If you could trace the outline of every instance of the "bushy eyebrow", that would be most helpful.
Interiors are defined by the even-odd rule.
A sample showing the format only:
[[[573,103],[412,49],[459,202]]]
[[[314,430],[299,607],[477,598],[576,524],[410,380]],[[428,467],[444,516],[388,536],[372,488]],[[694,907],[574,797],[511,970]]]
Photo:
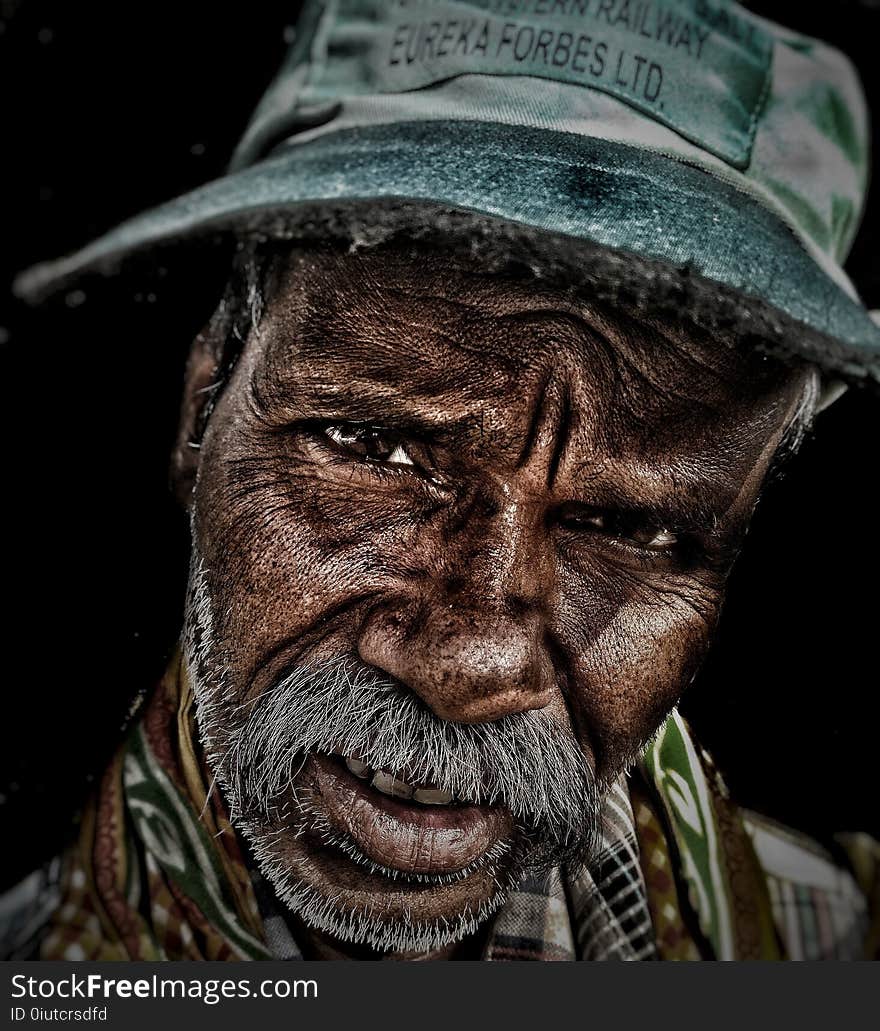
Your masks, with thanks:
[[[616,511],[645,523],[677,533],[701,533],[710,532],[721,526],[725,521],[725,511],[729,506],[712,504],[708,502],[671,496],[653,500],[648,504],[641,504],[633,498],[624,497],[614,502],[613,506]]]
[[[593,505],[615,511],[671,531],[681,533],[707,533],[716,529],[735,530],[747,522],[748,512],[735,512],[744,484],[736,482],[733,477],[722,478],[717,469],[701,470],[694,461],[687,472],[678,469],[676,481],[667,465],[658,461],[654,467],[643,461],[636,463],[621,459],[611,461],[602,459],[581,469],[581,475],[573,478],[578,485],[578,492]]]
[[[331,388],[326,384],[305,382],[300,384],[296,400],[297,414],[285,422],[312,423],[333,421],[369,424],[386,427],[426,442],[451,444],[460,443],[478,434],[481,421],[479,411],[469,408],[455,413],[448,409],[463,406],[444,403],[449,400],[432,394],[418,399],[389,387],[361,381]],[[277,422],[279,410],[288,406],[278,398],[274,398],[255,382],[252,386],[253,397],[261,415],[271,422]]]

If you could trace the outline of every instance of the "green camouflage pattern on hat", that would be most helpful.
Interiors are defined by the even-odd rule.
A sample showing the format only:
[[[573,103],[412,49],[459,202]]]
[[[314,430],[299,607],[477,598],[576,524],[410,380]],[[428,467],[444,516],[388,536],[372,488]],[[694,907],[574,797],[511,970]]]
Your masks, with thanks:
[[[234,169],[251,163],[287,133],[303,140],[348,126],[453,117],[466,120],[509,121],[634,144],[702,167],[750,194],[785,221],[824,270],[849,292],[854,292],[839,267],[852,243],[864,202],[869,154],[868,119],[863,94],[853,67],[841,53],[816,40],[789,31],[723,0],[330,0],[308,3],[297,38],[281,71],[258,108],[233,161]]]
[[[295,238],[299,216],[314,226],[319,207],[331,213],[360,204],[360,229],[383,226],[388,202],[451,209],[656,262],[743,296],[742,329],[748,333],[748,300],[784,317],[771,331],[787,348],[848,377],[880,379],[880,336],[842,268],[864,209],[870,147],[866,102],[851,62],[832,47],[769,22],[729,0],[307,0],[287,59],[260,103],[233,159],[228,175],[119,227],[69,259],[37,267],[18,280],[19,293],[36,299],[90,269],[110,273],[127,254],[206,233],[256,231],[276,214],[272,231]]]

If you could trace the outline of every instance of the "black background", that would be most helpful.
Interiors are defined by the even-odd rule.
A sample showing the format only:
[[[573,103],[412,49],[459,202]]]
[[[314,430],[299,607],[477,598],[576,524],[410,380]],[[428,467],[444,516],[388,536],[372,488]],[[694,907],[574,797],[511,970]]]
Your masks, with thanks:
[[[4,648],[0,751],[4,882],[22,874],[74,832],[77,807],[114,746],[131,698],[158,676],[178,631],[187,557],[186,524],[167,491],[167,468],[187,344],[216,299],[218,260],[205,255],[178,285],[121,282],[103,290],[95,286],[34,312],[4,294],[0,311],[0,387],[2,391]],[[715,652],[683,705],[740,800],[823,837],[845,827],[880,832],[875,738],[880,706],[875,659],[878,625],[877,398],[853,391],[826,414],[783,481],[769,488],[735,575]],[[0,96],[2,100],[2,271],[4,282],[30,263],[72,250],[129,215],[221,174],[251,111],[284,55],[286,27],[296,22],[297,2],[223,6],[205,2],[52,3],[0,0]],[[875,110],[880,109],[880,1],[838,0],[832,5],[772,2],[751,5],[769,16],[837,44],[855,60]],[[868,305],[880,308],[880,189],[877,183],[848,268]]]

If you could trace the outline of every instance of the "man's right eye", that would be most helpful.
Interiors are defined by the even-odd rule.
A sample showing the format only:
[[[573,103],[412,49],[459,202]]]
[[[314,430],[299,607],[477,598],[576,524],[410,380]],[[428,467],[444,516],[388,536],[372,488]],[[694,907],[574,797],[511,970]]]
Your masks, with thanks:
[[[409,453],[403,439],[392,431],[379,426],[346,424],[331,424],[323,428],[324,435],[338,448],[354,457],[363,461],[395,466],[416,466],[415,462]]]

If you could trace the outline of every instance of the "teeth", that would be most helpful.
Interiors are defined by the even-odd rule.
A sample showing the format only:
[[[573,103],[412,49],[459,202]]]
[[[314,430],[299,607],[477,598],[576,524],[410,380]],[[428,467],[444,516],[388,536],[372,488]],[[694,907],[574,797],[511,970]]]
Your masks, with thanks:
[[[453,799],[453,795],[446,791],[438,789],[420,788],[413,791],[412,797],[414,801],[428,805],[448,805],[452,803]]]
[[[451,805],[455,800],[453,794],[440,788],[422,786],[415,788],[407,782],[398,779],[383,769],[376,771],[362,760],[352,757],[343,757],[349,771],[362,780],[368,780],[375,789],[389,796],[414,801],[424,805]]]
[[[346,758],[345,761],[347,767],[353,774],[362,779],[368,779],[371,773],[371,769],[367,764],[356,758]]]
[[[381,792],[391,796],[409,800],[413,795],[413,788],[404,781],[398,780],[382,770],[376,773],[371,782],[372,786]]]

